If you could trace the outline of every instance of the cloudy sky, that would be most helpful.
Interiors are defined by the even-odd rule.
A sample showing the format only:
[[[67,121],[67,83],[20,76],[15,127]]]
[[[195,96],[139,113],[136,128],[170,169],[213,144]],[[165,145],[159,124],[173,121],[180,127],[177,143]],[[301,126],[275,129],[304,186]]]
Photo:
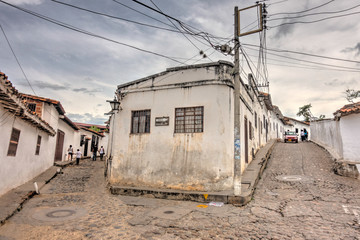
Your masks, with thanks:
[[[232,46],[234,5],[243,8],[254,5],[255,1],[241,0],[237,1],[229,0],[222,1],[214,0],[138,0],[151,7],[159,9],[168,15],[179,20],[195,33],[204,32],[210,37],[205,40],[192,34],[181,34],[178,29],[185,32],[174,20],[172,24],[165,16],[131,0],[67,0],[63,1],[39,0],[0,0],[0,23],[3,31],[0,31],[0,70],[6,74],[19,91],[61,101],[69,117],[74,121],[102,124],[106,119],[104,113],[110,110],[106,100],[112,99],[117,85],[163,71],[170,67],[222,60],[233,61],[233,57],[224,55],[214,50],[213,46],[227,43]],[[245,57],[241,55],[242,78],[252,71],[258,78],[259,84],[268,80],[273,103],[279,106],[285,116],[295,117],[299,107],[311,103],[314,116],[323,114],[330,118],[333,112],[347,103],[344,92],[347,88],[360,90],[360,4],[358,0],[300,0],[266,0],[268,15],[266,35],[258,33],[240,38]],[[241,12],[241,31],[252,30],[257,24],[257,13],[253,9]],[[267,75],[262,63],[258,69],[260,38],[262,44],[266,44],[268,50],[264,52],[267,70]],[[204,52],[209,57],[201,58],[200,51]],[[18,60],[26,76],[26,78],[18,64]],[[13,56],[12,49],[18,59]]]

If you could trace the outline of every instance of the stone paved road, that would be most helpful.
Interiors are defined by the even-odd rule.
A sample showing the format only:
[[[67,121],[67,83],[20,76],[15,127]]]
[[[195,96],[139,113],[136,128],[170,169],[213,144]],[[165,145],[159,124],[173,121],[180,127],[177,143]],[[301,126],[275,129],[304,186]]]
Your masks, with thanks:
[[[253,201],[243,208],[227,205],[219,207],[198,208],[199,203],[164,200],[140,197],[114,196],[107,191],[103,175],[104,162],[83,160],[80,166],[71,166],[65,169],[63,174],[56,177],[41,191],[41,195],[36,196],[25,204],[24,208],[0,228],[0,240],[23,239],[360,239],[360,192],[359,181],[334,175],[331,170],[332,164],[330,157],[321,149],[311,143],[288,144],[278,143],[255,193]]]

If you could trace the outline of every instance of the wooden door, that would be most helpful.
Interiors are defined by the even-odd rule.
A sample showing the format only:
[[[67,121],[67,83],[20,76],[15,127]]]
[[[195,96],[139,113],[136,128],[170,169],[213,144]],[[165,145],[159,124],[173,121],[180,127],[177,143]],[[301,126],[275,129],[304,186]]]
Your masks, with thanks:
[[[84,154],[83,153],[84,157],[87,156],[88,152],[88,147],[89,139],[85,139]]]
[[[62,159],[63,147],[64,141],[64,137],[65,133],[63,131],[59,130],[58,129],[57,136],[56,144],[55,155],[55,161],[61,161]]]
[[[244,126],[245,130],[244,128],[245,132],[244,130],[245,136],[245,163],[248,163],[248,126],[247,119],[245,116],[244,122]]]

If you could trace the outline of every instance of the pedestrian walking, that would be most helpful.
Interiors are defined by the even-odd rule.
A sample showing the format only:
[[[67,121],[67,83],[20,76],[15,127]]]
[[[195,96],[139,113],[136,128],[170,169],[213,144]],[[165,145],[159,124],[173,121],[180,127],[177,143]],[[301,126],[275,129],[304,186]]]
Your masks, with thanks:
[[[304,141],[305,139],[305,134],[303,130],[301,130],[301,141]]]
[[[80,158],[82,157],[82,154],[80,150],[78,149],[77,148],[76,157],[76,165],[79,165]]]
[[[99,151],[100,157],[101,162],[103,159],[103,157],[105,153],[105,151],[103,147],[102,145]]]
[[[93,147],[93,161],[96,161],[97,154],[98,148],[96,145]]]
[[[304,129],[305,140],[307,141],[308,139],[308,133],[306,129]]]
[[[68,161],[72,160],[73,154],[74,150],[73,152],[73,149],[71,144],[68,149]]]

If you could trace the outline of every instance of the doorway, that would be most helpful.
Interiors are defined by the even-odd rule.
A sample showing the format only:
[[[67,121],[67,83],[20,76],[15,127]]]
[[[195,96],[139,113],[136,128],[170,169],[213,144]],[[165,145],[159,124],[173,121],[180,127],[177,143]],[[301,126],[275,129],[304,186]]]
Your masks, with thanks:
[[[63,146],[64,142],[64,137],[65,133],[63,131],[59,130],[58,130],[57,135],[56,145],[55,154],[55,159],[53,160],[58,161],[62,161]]]
[[[245,163],[248,163],[248,124],[246,116],[244,119],[244,126],[245,130],[244,128],[245,132],[244,130],[245,136]]]

